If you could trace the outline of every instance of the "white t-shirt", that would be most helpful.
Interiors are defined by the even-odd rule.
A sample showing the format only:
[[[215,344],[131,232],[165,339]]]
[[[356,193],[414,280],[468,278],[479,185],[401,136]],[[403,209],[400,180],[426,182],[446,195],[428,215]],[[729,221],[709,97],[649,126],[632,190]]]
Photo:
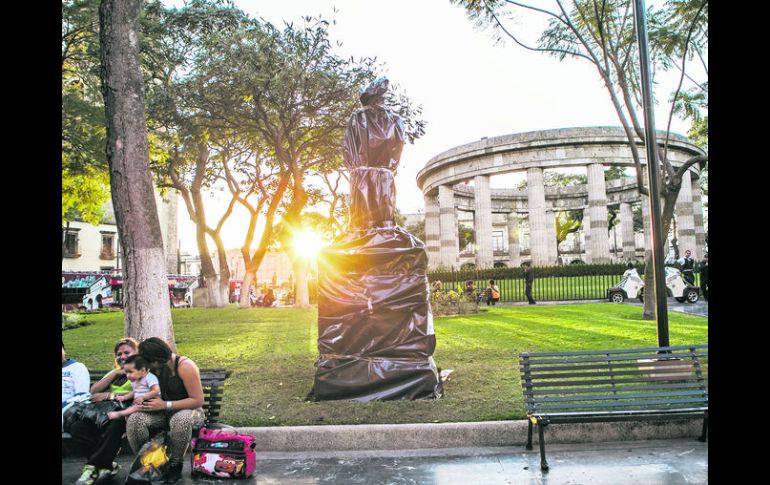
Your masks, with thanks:
[[[90,388],[90,375],[88,370],[84,364],[70,359],[63,364],[62,371],[62,403],[79,394],[89,393]]]
[[[153,385],[159,385],[159,381],[157,377],[153,374],[148,372],[148,374],[144,377],[138,381],[132,382],[132,386],[134,393],[134,399],[138,398],[148,393]]]

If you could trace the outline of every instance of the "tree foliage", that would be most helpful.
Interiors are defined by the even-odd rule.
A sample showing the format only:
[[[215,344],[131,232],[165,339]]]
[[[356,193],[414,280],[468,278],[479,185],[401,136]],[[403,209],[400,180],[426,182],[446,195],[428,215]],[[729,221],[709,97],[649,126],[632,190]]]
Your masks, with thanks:
[[[633,6],[629,0],[573,0],[569,6],[563,1],[526,3],[509,0],[449,0],[463,8],[479,27],[489,29],[497,41],[510,40],[527,49],[552,55],[561,60],[568,58],[590,63],[602,80],[621,125],[625,131],[636,168],[637,185],[640,193],[648,194],[642,178],[642,165],[637,143],[644,140],[639,63],[639,51],[636,40]],[[660,165],[657,172],[664,201],[662,209],[662,233],[668,234],[683,174],[693,165],[705,165],[709,156],[697,155],[675,168],[667,157],[671,120],[678,105],[687,116],[684,99],[698,100],[706,92],[708,84],[693,77],[692,65],[696,64],[708,76],[707,56],[708,38],[708,0],[668,0],[661,8],[650,7],[647,11],[650,55],[653,73],[675,70],[679,73],[679,84],[669,98],[671,106],[667,122],[669,127],[658,151]],[[546,19],[547,25],[536,42],[521,38],[515,27],[516,15],[527,15],[528,19]],[[646,298],[645,318],[653,318],[652,298]],[[684,88],[685,79],[690,83],[688,88]],[[691,102],[688,109],[696,108]],[[648,277],[648,286],[653,287]]]
[[[80,219],[92,224],[99,224],[103,215],[102,207],[109,198],[108,166],[105,152],[106,138],[104,107],[100,89],[99,69],[98,0],[62,0],[62,109],[61,113],[62,131],[62,222]]]

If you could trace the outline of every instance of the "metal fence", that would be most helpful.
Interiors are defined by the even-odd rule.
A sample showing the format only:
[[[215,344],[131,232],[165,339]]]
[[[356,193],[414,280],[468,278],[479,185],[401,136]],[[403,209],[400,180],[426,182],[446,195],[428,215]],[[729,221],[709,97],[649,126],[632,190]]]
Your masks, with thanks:
[[[627,266],[620,264],[610,265],[585,265],[538,267],[533,267],[534,277],[532,292],[535,301],[561,301],[607,299],[607,289],[616,286],[620,281]],[[491,278],[498,287],[501,295],[500,302],[526,302],[524,274],[522,268],[502,268],[493,270],[478,270],[438,271],[429,273],[428,277],[431,284],[437,280],[441,280],[441,287],[443,291],[463,292],[467,281],[473,281],[477,291],[484,292]],[[695,274],[695,286],[699,285],[699,274]],[[643,278],[643,265],[639,273]]]

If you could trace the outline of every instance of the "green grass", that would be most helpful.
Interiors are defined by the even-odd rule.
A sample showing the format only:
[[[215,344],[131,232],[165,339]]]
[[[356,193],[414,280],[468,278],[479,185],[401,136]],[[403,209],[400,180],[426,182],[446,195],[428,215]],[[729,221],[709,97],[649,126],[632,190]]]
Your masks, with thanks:
[[[226,367],[233,370],[233,376],[227,380],[221,421],[236,426],[440,422],[522,419],[525,415],[518,372],[518,353],[526,351],[558,351],[656,346],[656,322],[641,320],[642,309],[634,306],[605,303],[592,304],[509,307],[492,307],[480,314],[435,318],[437,347],[434,357],[440,369],[454,369],[449,382],[445,383],[445,398],[434,401],[356,403],[344,401],[304,402],[313,384],[317,334],[317,311],[286,308],[264,309],[173,309],[172,313],[179,352],[194,359],[200,367]],[[123,313],[89,314],[93,325],[70,330],[62,334],[69,356],[83,362],[90,368],[108,368],[112,360],[111,348],[123,333]],[[669,316],[670,344],[677,345],[708,342],[707,318],[671,312]]]

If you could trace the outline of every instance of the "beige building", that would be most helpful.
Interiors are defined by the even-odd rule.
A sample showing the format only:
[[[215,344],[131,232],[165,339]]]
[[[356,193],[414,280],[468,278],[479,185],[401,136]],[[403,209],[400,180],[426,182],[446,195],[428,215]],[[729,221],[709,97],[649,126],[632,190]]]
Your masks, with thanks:
[[[288,282],[292,272],[292,265],[290,260],[284,252],[267,252],[264,257],[257,274],[257,281],[260,286],[264,281],[272,285],[272,279],[275,274],[277,284],[280,285]],[[233,280],[242,280],[245,273],[245,266],[240,249],[227,250],[227,258]]]
[[[120,253],[117,229],[113,206],[110,198],[104,208],[104,217],[101,224],[93,225],[80,221],[71,221],[68,227],[63,227],[63,250],[62,271],[77,271],[81,272],[98,271],[107,271],[121,268]],[[173,274],[178,273],[178,243],[177,220],[178,192],[171,190],[163,198],[156,192],[156,202],[166,256],[167,272]]]

